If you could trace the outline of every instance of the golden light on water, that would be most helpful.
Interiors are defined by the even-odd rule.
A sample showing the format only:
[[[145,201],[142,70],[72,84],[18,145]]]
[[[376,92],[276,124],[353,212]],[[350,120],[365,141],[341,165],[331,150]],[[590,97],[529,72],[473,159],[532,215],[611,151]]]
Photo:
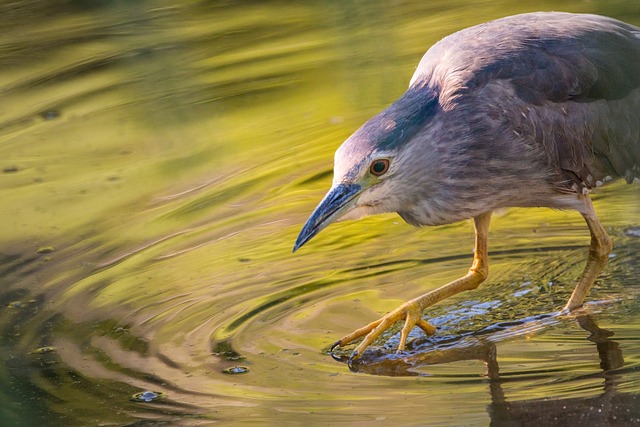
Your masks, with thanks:
[[[518,419],[516,413],[562,414],[561,408],[600,407],[606,396],[615,395],[615,410],[637,413],[639,336],[638,238],[624,231],[639,225],[640,193],[637,185],[616,184],[595,195],[595,206],[617,245],[609,266],[592,291],[587,312],[599,327],[562,316],[534,317],[560,309],[583,265],[589,233],[578,214],[540,209],[512,209],[494,218],[490,236],[490,280],[478,290],[455,297],[428,311],[440,330],[432,340],[416,335],[412,355],[374,358],[356,374],[325,352],[333,341],[407,300],[463,274],[470,264],[473,239],[469,222],[415,230],[392,215],[333,225],[294,255],[291,246],[305,219],[330,185],[333,151],[351,132],[401,94],[423,52],[435,41],[457,29],[532,7],[603,13],[631,21],[639,12],[634,4],[598,5],[580,2],[527,5],[517,2],[475,5],[442,3],[244,4],[144,1],[134,3],[108,2],[91,8],[88,3],[16,2],[0,6],[0,20],[10,36],[0,43],[0,243],[0,326],[1,330],[0,417],[17,425],[73,425],[124,424],[147,418],[188,425],[224,422],[354,423],[477,425]],[[164,394],[159,401],[132,401],[130,397],[146,391]],[[603,371],[599,354],[625,361]],[[224,373],[238,365],[250,368],[240,376]],[[486,381],[497,363],[502,381]],[[544,411],[536,411],[543,398],[553,398]]]

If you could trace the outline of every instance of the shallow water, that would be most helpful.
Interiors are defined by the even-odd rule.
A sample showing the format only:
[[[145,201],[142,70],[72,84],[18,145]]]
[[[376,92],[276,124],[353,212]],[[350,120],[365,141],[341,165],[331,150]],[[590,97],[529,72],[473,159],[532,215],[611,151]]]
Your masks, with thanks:
[[[423,52],[441,37],[461,28],[501,16],[531,10],[520,2],[429,3],[250,3],[239,5],[221,2],[50,2],[9,2],[1,5],[0,72],[0,308],[0,418],[9,425],[129,425],[134,423],[200,425],[216,422],[295,423],[299,422],[398,425],[573,425],[626,425],[640,422],[640,193],[638,185],[613,184],[595,195],[595,207],[616,244],[609,266],[596,283],[585,308],[573,317],[558,314],[583,266],[589,241],[586,227],[579,214],[538,209],[512,209],[494,217],[490,239],[491,278],[479,290],[458,295],[428,310],[426,315],[440,330],[429,339],[415,332],[407,353],[398,356],[389,351],[397,342],[397,329],[388,334],[350,370],[339,351],[333,359],[327,350],[333,341],[412,298],[463,274],[469,266],[473,239],[469,222],[415,230],[392,215],[333,225],[294,255],[290,252],[298,231],[331,182],[332,152],[354,129],[401,94]],[[640,3],[612,1],[607,7],[585,2],[547,2],[536,8],[602,13],[640,24]]]

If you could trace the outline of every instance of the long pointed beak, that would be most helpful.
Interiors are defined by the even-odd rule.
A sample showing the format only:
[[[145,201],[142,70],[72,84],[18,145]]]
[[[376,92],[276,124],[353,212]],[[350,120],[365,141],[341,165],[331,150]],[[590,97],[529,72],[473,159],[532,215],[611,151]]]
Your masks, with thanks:
[[[357,184],[340,184],[331,188],[316,208],[307,221],[301,231],[294,245],[293,252],[296,251],[313,237],[330,224],[339,218],[347,210],[352,207],[356,197],[362,191],[362,187]]]

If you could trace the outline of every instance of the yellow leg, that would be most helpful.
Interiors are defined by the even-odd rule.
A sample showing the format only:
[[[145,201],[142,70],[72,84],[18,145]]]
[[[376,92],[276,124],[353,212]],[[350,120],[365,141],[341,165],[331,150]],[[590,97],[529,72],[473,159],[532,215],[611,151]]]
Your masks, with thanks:
[[[435,327],[422,319],[422,313],[424,309],[440,301],[460,292],[477,288],[488,276],[488,249],[487,238],[491,215],[491,211],[474,218],[475,232],[475,247],[473,264],[466,275],[428,293],[407,302],[380,319],[343,337],[332,346],[333,348],[347,344],[365,335],[364,340],[359,344],[351,355],[351,359],[357,359],[369,345],[387,329],[400,320],[405,320],[401,333],[398,351],[404,350],[408,335],[415,325],[429,335],[435,333]]]
[[[612,241],[600,223],[598,219],[589,196],[581,196],[586,206],[586,211],[582,214],[588,226],[591,236],[591,241],[587,263],[579,280],[572,294],[565,307],[565,310],[572,310],[581,306],[590,288],[597,277],[606,265],[613,246]]]

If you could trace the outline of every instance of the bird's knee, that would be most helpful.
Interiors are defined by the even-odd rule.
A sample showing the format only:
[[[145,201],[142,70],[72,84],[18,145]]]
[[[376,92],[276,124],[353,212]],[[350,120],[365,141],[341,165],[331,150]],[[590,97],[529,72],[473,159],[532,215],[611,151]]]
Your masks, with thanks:
[[[613,249],[613,240],[609,236],[605,234],[591,244],[589,251],[589,256],[603,262],[607,261],[609,256]]]
[[[467,290],[471,290],[476,288],[483,282],[487,279],[488,275],[488,266],[472,266],[469,270],[468,276],[469,278],[468,283]]]
[[[484,268],[480,269],[474,270],[474,273],[479,283],[483,282],[487,279],[489,274],[488,269],[489,268]]]

